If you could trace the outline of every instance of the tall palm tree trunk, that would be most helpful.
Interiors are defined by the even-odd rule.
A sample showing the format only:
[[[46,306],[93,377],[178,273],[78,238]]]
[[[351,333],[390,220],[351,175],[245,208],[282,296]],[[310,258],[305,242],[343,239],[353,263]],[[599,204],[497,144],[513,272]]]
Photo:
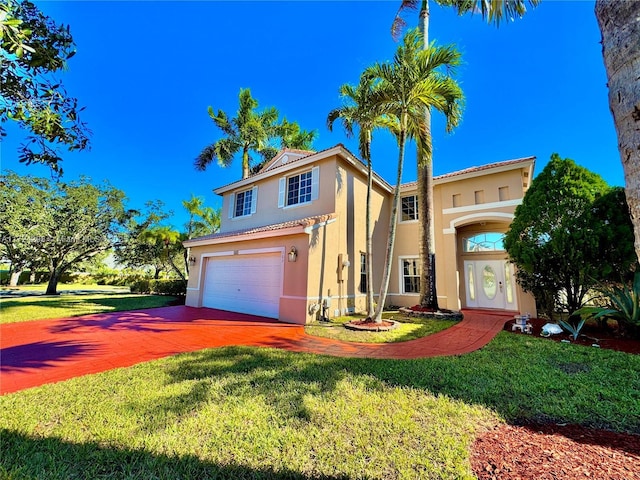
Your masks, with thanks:
[[[420,227],[420,259],[421,263],[420,286],[420,306],[435,310],[439,309],[437,298],[435,268],[435,241],[433,197],[433,162],[431,128],[431,112],[429,108],[425,108],[425,123],[427,144],[424,152],[418,152],[418,215]],[[429,42],[428,32],[430,15],[428,0],[423,0],[421,6],[419,17],[419,26],[423,36],[424,48],[428,48]]]
[[[390,277],[392,261],[396,232],[398,211],[400,202],[400,187],[402,180],[402,176],[406,138],[406,126],[407,118],[401,119],[401,126],[398,143],[399,145],[399,155],[396,186],[394,192],[391,216],[389,224],[389,231],[382,280],[378,302],[373,318],[376,323],[382,323],[382,312],[387,296]]]
[[[635,233],[635,251],[640,263],[640,52],[640,2],[635,0],[626,1],[616,0],[596,0],[595,12],[602,35],[603,56],[607,75],[609,91],[609,103],[617,133],[619,150],[625,178],[625,193]]]
[[[243,147],[242,160],[242,179],[245,179],[249,177],[250,173],[249,152],[249,147],[250,146],[246,145]]]
[[[371,317],[374,313],[373,284],[373,253],[371,219],[372,168],[372,164],[370,155],[371,139],[371,134],[369,134],[367,140],[367,184],[366,207],[366,236],[365,257],[366,285],[364,286],[366,290],[367,316]]]

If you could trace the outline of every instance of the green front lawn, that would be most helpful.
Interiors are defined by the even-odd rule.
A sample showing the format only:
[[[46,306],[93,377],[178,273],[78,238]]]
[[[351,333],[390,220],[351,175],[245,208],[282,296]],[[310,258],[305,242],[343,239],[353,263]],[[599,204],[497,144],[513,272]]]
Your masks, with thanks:
[[[305,332],[310,335],[350,342],[369,343],[390,343],[406,341],[424,337],[451,327],[458,322],[449,320],[435,319],[422,319],[418,322],[415,317],[411,317],[394,312],[385,312],[382,319],[392,319],[401,323],[394,330],[379,332],[357,331],[345,329],[344,324],[350,321],[364,318],[364,316],[346,316],[334,318],[327,322],[317,322],[305,326]]]
[[[186,478],[364,479],[473,478],[469,465],[469,446],[480,430],[504,420],[511,422],[532,420],[580,424],[640,433],[640,356],[558,343],[542,339],[502,332],[486,348],[468,355],[405,361],[337,358],[267,349],[233,347],[183,354],[131,367],[83,377],[0,397],[0,421],[0,478],[94,479],[119,478],[165,479]]]
[[[177,297],[167,296],[131,294],[113,294],[106,292],[105,293],[81,295],[73,294],[62,294],[58,296],[35,296],[0,298],[0,323],[7,323],[56,318],[64,318],[97,313],[142,309],[158,307],[169,305]]]

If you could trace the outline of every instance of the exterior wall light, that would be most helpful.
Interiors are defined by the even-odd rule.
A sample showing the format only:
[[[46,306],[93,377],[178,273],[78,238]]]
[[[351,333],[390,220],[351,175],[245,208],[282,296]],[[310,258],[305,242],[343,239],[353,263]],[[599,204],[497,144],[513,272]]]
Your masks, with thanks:
[[[288,261],[291,262],[295,262],[297,258],[297,251],[295,247],[296,246],[292,246],[288,254]]]
[[[196,262],[196,258],[194,256],[190,256],[188,259],[188,261],[189,265],[194,266]]]

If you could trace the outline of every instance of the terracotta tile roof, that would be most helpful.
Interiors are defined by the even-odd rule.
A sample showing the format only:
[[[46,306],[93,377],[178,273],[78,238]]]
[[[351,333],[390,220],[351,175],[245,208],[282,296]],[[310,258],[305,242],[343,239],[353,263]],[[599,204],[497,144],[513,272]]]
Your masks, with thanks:
[[[434,180],[440,180],[466,174],[470,174],[484,171],[490,169],[519,164],[520,163],[525,163],[535,159],[535,156],[521,158],[503,161],[480,166],[475,166],[441,175],[434,176]],[[409,188],[417,186],[417,180],[412,182],[409,182],[402,185],[403,188]]]
[[[330,220],[335,217],[335,213],[320,215],[293,220],[280,223],[254,227],[235,231],[220,233],[216,233],[191,239],[184,242],[186,244],[208,240],[220,239],[252,234],[274,231],[297,227],[306,228]]]

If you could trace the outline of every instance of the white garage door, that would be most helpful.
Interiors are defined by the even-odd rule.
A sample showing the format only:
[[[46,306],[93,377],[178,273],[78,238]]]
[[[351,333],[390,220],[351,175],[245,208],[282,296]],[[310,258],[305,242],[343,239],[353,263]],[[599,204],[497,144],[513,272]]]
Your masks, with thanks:
[[[275,318],[279,317],[279,302],[282,291],[282,256],[280,252],[266,254],[248,255],[239,255],[231,257],[210,257],[207,262],[204,283],[203,306],[211,308]]]

